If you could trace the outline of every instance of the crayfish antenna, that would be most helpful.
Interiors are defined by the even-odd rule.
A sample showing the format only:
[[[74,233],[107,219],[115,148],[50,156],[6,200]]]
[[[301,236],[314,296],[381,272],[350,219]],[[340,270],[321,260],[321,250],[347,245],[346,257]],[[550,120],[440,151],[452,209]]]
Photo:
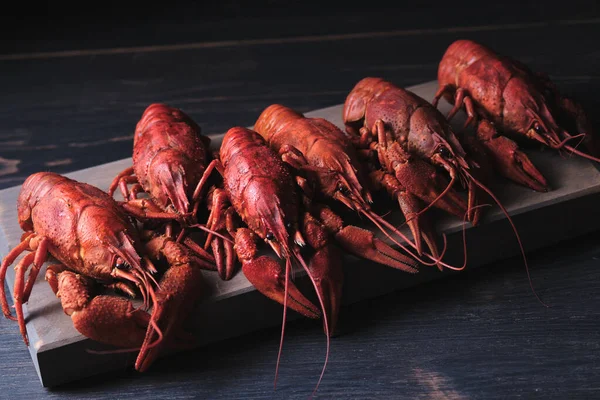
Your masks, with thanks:
[[[192,228],[197,228],[212,235],[216,236],[224,240],[233,244],[235,242],[234,241],[218,232],[211,229],[201,224],[193,224],[189,226]],[[207,241],[209,241],[208,238]]]
[[[568,145],[564,145],[564,149],[565,148],[571,153],[587,159],[592,160],[590,161],[600,162],[600,158],[598,158],[583,152],[573,147]]]
[[[285,278],[284,291],[283,310],[282,325],[280,341],[276,365],[275,375],[274,382],[274,389],[276,389],[277,382],[281,356],[282,352],[284,338],[286,318],[287,314],[287,304],[289,281],[289,276],[291,272],[291,262],[289,256],[286,260]]]
[[[323,314],[323,320],[326,337],[326,354],[324,364],[320,376],[316,385],[311,395],[311,398],[316,393],[324,375],[328,361],[330,352],[330,341],[331,333],[329,327],[327,309],[326,309],[322,295],[319,293],[318,286],[309,268],[299,252],[295,248],[293,253],[295,257],[301,265],[306,272],[312,283],[318,298]]]
[[[462,223],[462,231],[463,247],[463,251],[464,261],[462,267],[447,267],[450,269],[457,271],[461,271],[465,269],[467,265],[468,261],[468,254],[466,240],[466,226],[469,219],[469,215],[475,210],[483,207],[492,206],[489,204],[480,204],[482,205],[472,206],[465,212]],[[445,235],[444,238],[445,241]]]
[[[489,195],[499,207],[509,222],[517,240],[523,259],[530,287],[533,293],[537,299],[544,307],[549,308],[549,306],[541,300],[534,288],[533,285],[525,252],[520,236],[513,221],[508,212],[499,200],[492,191],[483,184],[473,177],[469,172],[465,171],[465,173],[472,181]]]
[[[381,231],[387,237],[395,244],[408,253],[413,258],[421,264],[429,266],[443,266],[452,269],[458,268],[442,261],[446,251],[446,244],[444,241],[444,248],[441,254],[437,257],[429,253],[423,252],[423,255],[434,261],[431,262],[427,262],[396,240],[388,233],[383,229],[382,225],[394,230],[394,232],[398,231],[399,236],[415,247],[413,243],[408,240],[405,235],[404,235],[381,217],[374,213],[364,213]]]
[[[571,135],[564,131],[562,132],[563,136],[568,136],[560,142],[554,144],[550,144],[550,148],[551,147],[558,150],[562,149],[566,149],[571,153],[590,160],[596,162],[600,162],[600,158],[591,155],[583,152],[577,149],[577,148],[585,138],[587,134],[586,133],[582,133],[575,135]],[[568,142],[578,138],[581,138],[579,143],[574,147],[567,144]]]

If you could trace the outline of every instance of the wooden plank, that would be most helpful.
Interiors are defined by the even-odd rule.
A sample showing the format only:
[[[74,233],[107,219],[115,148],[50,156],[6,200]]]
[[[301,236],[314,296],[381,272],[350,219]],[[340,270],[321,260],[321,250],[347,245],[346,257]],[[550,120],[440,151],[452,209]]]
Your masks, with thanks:
[[[532,158],[547,177],[554,190],[547,193],[536,193],[510,183],[500,182],[492,187],[515,219],[525,246],[528,251],[594,230],[600,217],[594,217],[594,206],[600,192],[600,174],[592,164],[582,159],[572,158],[563,159],[557,153],[532,153]],[[86,350],[107,348],[84,338],[73,328],[69,318],[63,313],[59,302],[44,282],[42,272],[39,276],[29,302],[25,307],[31,355],[43,386],[51,386],[130,365],[135,354],[91,355]],[[209,285],[206,298],[199,304],[192,319],[190,329],[198,336],[200,344],[206,344],[280,323],[281,308],[255,291],[241,272],[229,282],[220,281],[215,274],[206,273]],[[348,256],[344,259],[346,275],[344,300],[346,304],[447,275],[432,268],[423,268],[420,274],[411,276]],[[469,249],[469,267],[473,268],[496,260],[516,255],[519,251],[511,231],[499,210],[495,209],[487,213],[481,226],[476,228],[467,227],[466,237]],[[0,191],[1,255],[18,243],[21,233],[16,223],[15,208],[19,187]],[[114,174],[131,164],[130,158],[67,174],[72,178],[90,183],[106,190]],[[448,261],[455,263],[462,263],[461,222],[453,218],[443,217],[436,222],[438,231],[447,233],[449,246]],[[310,116],[322,116],[341,127],[341,105],[306,113]],[[431,100],[436,88],[435,81],[412,88],[418,95]],[[537,222],[552,217],[555,223],[540,233],[536,228]],[[400,213],[393,213],[390,219],[397,224],[401,221]],[[8,285],[12,288],[14,276],[11,268],[8,277]],[[215,135],[213,145],[218,146],[220,137]],[[562,211],[566,208],[570,208],[569,219]],[[441,110],[446,111],[450,108],[444,103]],[[60,360],[62,368],[55,368]],[[560,163],[561,168],[550,168]],[[306,281],[299,284],[306,288]]]

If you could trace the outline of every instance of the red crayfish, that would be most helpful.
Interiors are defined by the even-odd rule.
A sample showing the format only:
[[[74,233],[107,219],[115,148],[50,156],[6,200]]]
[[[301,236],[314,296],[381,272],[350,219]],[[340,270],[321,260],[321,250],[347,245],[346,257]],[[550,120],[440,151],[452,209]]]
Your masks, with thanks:
[[[407,91],[379,78],[365,78],[358,82],[348,95],[344,104],[343,119],[347,131],[357,147],[374,151],[378,162],[381,168],[374,170],[371,176],[378,185],[398,197],[398,202],[408,221],[413,221],[411,227],[415,237],[420,236],[419,218],[427,207],[434,205],[460,218],[466,215],[475,225],[479,218],[479,209],[475,208],[478,196],[477,187],[465,150],[444,117],[428,102],[411,92]],[[468,204],[454,188],[454,183],[458,180],[467,182],[469,190]],[[447,181],[438,171],[438,167],[448,172],[451,179]]]
[[[119,188],[125,200],[120,204],[130,214],[141,220],[168,221],[166,235],[171,236],[173,232],[172,220],[177,220],[185,228],[180,231],[177,241],[182,241],[202,258],[202,265],[206,268],[216,268],[223,279],[230,279],[232,267],[221,264],[215,265],[215,258],[187,236],[190,226],[206,229],[201,225],[197,224],[194,217],[202,200],[201,194],[215,165],[215,160],[211,160],[209,150],[210,138],[201,134],[201,128],[182,110],[158,103],[147,106],[135,128],[133,147],[133,166],[125,169],[115,177],[108,190],[110,196]],[[140,193],[146,193],[147,197],[138,198]],[[128,184],[134,185],[129,189]]]
[[[135,366],[138,371],[146,370],[164,347],[181,331],[183,320],[201,293],[202,277],[199,260],[188,248],[165,236],[150,234],[142,241],[136,227],[118,204],[105,192],[93,186],[51,172],[40,172],[29,176],[22,186],[17,203],[19,225],[25,231],[20,244],[10,251],[4,259],[0,268],[0,299],[4,315],[13,320],[4,291],[4,284],[7,268],[24,252],[29,252],[17,263],[14,287],[14,303],[20,330],[27,345],[28,341],[22,304],[27,302],[38,274],[45,260],[50,255],[59,263],[48,266],[45,276],[55,294],[60,298],[65,313],[71,317],[76,329],[85,336],[97,341],[120,347],[140,350]],[[144,310],[152,309],[150,314],[139,308],[134,308],[130,301],[114,295],[98,293],[98,286],[114,289],[132,297],[141,292]],[[167,266],[158,285],[154,277],[159,272],[150,259],[156,262],[165,259]]]
[[[487,152],[480,142],[467,135],[457,136],[446,119],[434,106],[415,94],[379,78],[364,78],[356,84],[349,94],[344,105],[343,118],[347,133],[353,137],[357,146],[370,149],[375,152],[381,171],[374,177],[394,179],[395,184],[426,203],[426,207],[412,210],[417,217],[433,205],[459,216],[466,210],[466,217],[475,225],[481,216],[479,203],[483,194],[493,199],[505,215],[515,234],[528,272],[525,252],[517,230],[509,214],[495,195],[484,183],[492,173]],[[469,189],[466,206],[459,193],[452,189],[457,178]],[[439,175],[438,169],[446,170],[451,178],[449,183]],[[515,163],[512,168],[526,170],[523,164]],[[464,266],[454,269],[463,269],[467,262],[466,256]],[[465,151],[460,138],[469,151]]]
[[[476,135],[488,149],[500,173],[513,180],[539,191],[547,189],[547,183],[540,173],[511,139],[536,141],[554,149],[563,150],[599,162],[600,144],[593,133],[591,124],[580,104],[569,98],[561,95],[556,87],[545,74],[535,73],[522,63],[508,57],[499,55],[481,44],[468,40],[457,40],[448,47],[439,64],[438,73],[439,88],[433,100],[435,106],[442,96],[455,107],[448,113],[448,119],[453,118],[457,111],[464,108],[468,117],[465,126],[469,125],[479,118],[482,122],[476,127]],[[591,154],[587,154],[568,144],[580,137]]]

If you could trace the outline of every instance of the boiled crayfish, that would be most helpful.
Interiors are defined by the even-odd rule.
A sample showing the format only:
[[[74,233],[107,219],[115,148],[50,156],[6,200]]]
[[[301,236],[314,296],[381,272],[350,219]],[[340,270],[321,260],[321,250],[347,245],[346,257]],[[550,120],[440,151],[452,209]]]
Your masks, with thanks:
[[[149,234],[143,242],[137,228],[118,204],[105,192],[93,186],[50,172],[40,172],[29,176],[22,186],[17,203],[19,224],[25,233],[20,244],[10,251],[4,259],[0,268],[0,299],[4,316],[13,320],[4,290],[4,284],[7,268],[24,252],[29,252],[17,263],[14,287],[14,303],[20,330],[27,345],[28,341],[22,304],[27,302],[40,269],[49,254],[60,263],[47,267],[46,278],[55,294],[60,298],[65,313],[71,317],[77,330],[85,336],[97,341],[120,347],[140,350],[134,367],[140,371],[147,370],[159,353],[182,329],[182,323],[201,293],[202,275],[197,257],[184,246],[165,236]],[[143,309],[135,308],[129,300],[110,294],[97,294],[97,286],[112,288],[132,296],[140,292],[144,300]],[[157,262],[163,259],[168,263],[158,284],[153,276],[159,273],[150,258]]]
[[[375,237],[371,232],[352,226],[348,226],[324,204],[315,203],[308,195],[316,188],[306,189],[312,184],[282,160],[279,156],[255,130],[234,126],[225,135],[219,152],[220,164],[216,165],[223,178],[223,187],[214,189],[211,193],[211,211],[207,225],[209,229],[229,234],[235,243],[233,249],[241,262],[243,273],[259,292],[284,305],[284,320],[288,307],[307,317],[318,318],[322,316],[329,350],[329,337],[335,332],[341,300],[343,277],[339,245],[346,249],[351,248],[355,254],[382,262],[405,271],[415,273],[416,262],[396,251]],[[294,263],[306,272],[315,290],[320,307],[316,307],[296,286],[290,276]],[[285,269],[273,258],[267,255],[260,255],[259,242],[264,241],[285,263]],[[212,241],[223,242],[223,238],[209,235],[206,246]]]
[[[462,219],[466,214],[471,222],[476,224],[480,213],[476,207],[478,195],[471,163],[466,156],[466,152],[446,120],[430,103],[411,92],[398,87],[380,78],[365,78],[358,82],[348,95],[344,104],[343,119],[347,131],[357,147],[374,150],[380,168],[375,168],[371,175],[379,185],[398,197],[398,202],[407,219],[413,221],[413,231],[416,236],[420,231],[418,218],[431,204]],[[469,193],[468,204],[454,188],[454,183],[459,179],[468,183]],[[447,171],[451,179],[447,180],[438,171],[438,167]]]
[[[532,72],[528,67],[513,59],[497,54],[487,47],[470,40],[457,40],[448,47],[439,64],[438,73],[439,88],[433,100],[434,106],[443,97],[454,106],[447,116],[450,120],[459,110],[464,108],[468,117],[465,125],[469,125],[477,119],[487,121],[476,125],[476,135],[486,146],[493,157],[498,171],[510,179],[539,191],[547,191],[547,183],[540,173],[511,139],[536,141],[554,149],[562,150],[599,162],[600,143],[593,133],[591,124],[580,104],[560,94],[556,87],[546,75]],[[584,153],[570,144],[577,139],[581,139],[591,154]]]
[[[198,202],[205,173],[211,169],[208,149],[211,139],[200,134],[201,129],[189,116],[179,109],[156,103],[147,107],[135,129],[133,145],[133,166],[125,169],[114,179],[108,191],[111,196],[119,186],[125,200],[123,207],[139,218],[162,219],[170,220],[180,218],[191,212],[190,205]],[[137,198],[140,189],[149,194],[150,200]],[[135,185],[131,194],[127,187],[128,183]]]
[[[232,267],[221,264],[215,265],[215,258],[187,236],[190,226],[200,227],[194,217],[202,199],[201,195],[214,168],[215,160],[211,160],[209,150],[210,138],[201,134],[201,128],[182,110],[155,102],[146,108],[136,126],[133,143],[133,165],[125,169],[115,177],[108,190],[109,195],[113,195],[116,189],[120,188],[124,201],[120,204],[131,215],[141,220],[166,221],[166,233],[169,237],[174,235],[172,221],[177,220],[184,229],[179,232],[177,241],[182,241],[201,258],[204,267],[217,269],[222,279],[230,279]],[[141,193],[146,193],[147,197],[138,198]]]

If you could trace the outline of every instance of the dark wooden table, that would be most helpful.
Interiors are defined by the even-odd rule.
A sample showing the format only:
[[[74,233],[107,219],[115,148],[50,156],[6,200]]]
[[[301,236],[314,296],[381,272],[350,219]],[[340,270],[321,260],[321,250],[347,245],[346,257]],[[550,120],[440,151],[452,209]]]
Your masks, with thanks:
[[[257,2],[253,9],[231,2],[198,6],[184,4],[178,9],[145,8],[135,11],[115,5],[70,18],[63,15],[78,11],[59,5],[43,16],[30,16],[13,28],[7,26],[17,18],[9,13],[3,16],[0,64],[0,189],[20,184],[30,174],[44,169],[64,173],[131,156],[133,128],[145,107],[152,102],[165,102],[187,111],[207,133],[223,132],[233,125],[251,126],[261,110],[272,103],[279,102],[304,111],[342,103],[349,89],[364,76],[382,76],[404,87],[435,79],[438,62],[446,47],[457,38],[473,38],[549,74],[563,91],[578,98],[590,112],[595,126],[599,127],[600,49],[595,38],[600,34],[600,14],[596,2],[570,2],[556,6],[528,1],[513,1],[500,5],[481,2],[413,5],[391,9],[375,4],[342,7],[316,2]],[[343,334],[333,340],[329,364],[317,398],[417,398],[422,399],[561,398],[591,398],[600,396],[600,232],[528,255],[536,292],[552,307],[544,308],[532,295],[521,260],[510,260],[342,308],[340,319]],[[51,389],[42,388],[15,323],[0,320],[0,398],[308,398],[323,364],[325,343],[319,322],[296,319],[288,325],[277,389],[272,388],[280,328],[269,329],[159,360],[145,375],[124,370]]]

